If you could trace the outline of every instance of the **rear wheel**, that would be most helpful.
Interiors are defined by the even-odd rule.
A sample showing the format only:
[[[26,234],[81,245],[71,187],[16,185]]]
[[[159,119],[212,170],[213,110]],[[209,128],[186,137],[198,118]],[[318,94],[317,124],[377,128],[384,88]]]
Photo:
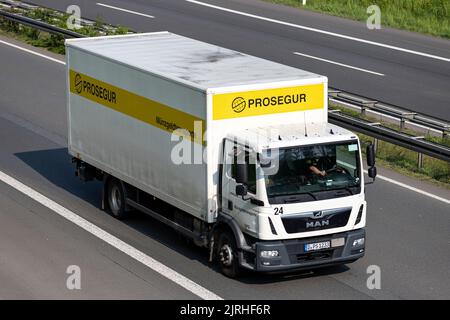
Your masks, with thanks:
[[[126,218],[127,214],[126,209],[125,211],[126,206],[125,201],[125,194],[124,189],[122,184],[119,180],[115,179],[110,179],[107,184],[106,190],[107,192],[106,197],[107,195],[108,208],[111,215],[120,220]]]
[[[221,272],[226,276],[232,278],[238,277],[241,272],[239,264],[237,248],[235,238],[233,234],[229,231],[225,231],[219,234],[219,239],[217,249],[217,258],[220,268]]]

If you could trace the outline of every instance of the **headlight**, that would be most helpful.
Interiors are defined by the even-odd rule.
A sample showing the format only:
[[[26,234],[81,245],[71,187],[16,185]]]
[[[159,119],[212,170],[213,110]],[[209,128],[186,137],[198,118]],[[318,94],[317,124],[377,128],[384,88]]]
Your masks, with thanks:
[[[365,238],[360,238],[353,241],[353,247],[356,247],[363,246],[365,242]]]
[[[263,258],[267,258],[278,257],[279,255],[279,254],[278,250],[271,250],[269,251],[265,250],[260,252],[260,256]]]

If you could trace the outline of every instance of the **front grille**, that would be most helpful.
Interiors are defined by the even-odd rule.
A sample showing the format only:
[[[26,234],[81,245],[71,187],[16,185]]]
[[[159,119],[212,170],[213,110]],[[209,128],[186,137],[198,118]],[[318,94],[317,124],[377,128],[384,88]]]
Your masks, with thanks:
[[[282,216],[282,222],[287,233],[295,233],[311,231],[322,230],[341,227],[345,226],[348,222],[351,212],[351,208],[331,210],[324,212],[322,218],[314,218],[314,213],[308,213],[300,215]]]
[[[296,262],[304,262],[322,260],[331,258],[333,254],[333,249],[330,250],[314,252],[299,254],[296,255]]]

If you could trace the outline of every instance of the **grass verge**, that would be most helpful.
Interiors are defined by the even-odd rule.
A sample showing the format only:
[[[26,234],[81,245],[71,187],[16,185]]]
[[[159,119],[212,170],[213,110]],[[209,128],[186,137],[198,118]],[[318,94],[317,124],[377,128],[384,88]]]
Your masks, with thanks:
[[[264,0],[266,1],[314,11],[355,20],[365,22],[369,16],[366,11],[369,6],[375,4],[379,6],[381,10],[381,25],[389,27],[427,34],[444,38],[450,38],[450,0],[379,0],[375,1],[371,0],[307,0],[305,6],[302,5],[302,0]]]

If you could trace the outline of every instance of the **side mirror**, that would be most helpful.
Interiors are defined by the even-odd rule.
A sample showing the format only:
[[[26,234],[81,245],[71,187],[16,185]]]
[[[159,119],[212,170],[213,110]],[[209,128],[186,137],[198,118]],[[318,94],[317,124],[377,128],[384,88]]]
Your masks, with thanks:
[[[247,195],[248,191],[247,186],[242,184],[240,184],[236,186],[236,194],[237,196],[241,196],[243,197]]]
[[[376,167],[370,167],[368,170],[368,176],[373,179],[375,179],[377,175],[377,171]]]
[[[272,162],[270,160],[266,160],[266,162],[260,162],[261,169],[262,168],[270,168],[272,166]]]
[[[258,153],[257,158],[260,164],[261,168],[270,168],[272,166],[272,162],[270,158],[267,158],[263,157],[260,153],[259,155]]]
[[[369,168],[368,169],[368,176],[374,180],[375,180],[377,174],[377,170],[375,166],[375,158],[376,158],[375,154],[375,150],[374,143],[373,145],[372,143],[367,146],[366,150],[367,164]]]
[[[375,149],[373,144],[371,144],[367,146],[366,151],[367,163],[368,167],[374,167],[375,165]]]
[[[236,164],[236,182],[240,184],[244,184],[248,182],[248,166],[245,164]]]

